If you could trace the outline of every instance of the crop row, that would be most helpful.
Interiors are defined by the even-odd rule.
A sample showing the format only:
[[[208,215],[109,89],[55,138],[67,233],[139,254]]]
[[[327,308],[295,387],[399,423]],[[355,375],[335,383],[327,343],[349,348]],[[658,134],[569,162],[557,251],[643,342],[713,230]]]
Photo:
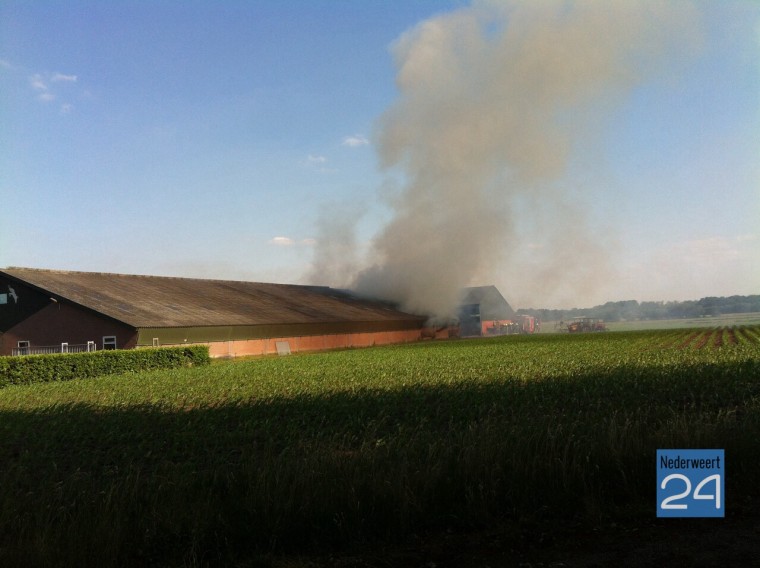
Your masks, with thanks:
[[[398,540],[410,534],[494,526],[538,514],[562,522],[588,518],[620,519],[625,511],[643,510],[651,523],[654,459],[656,448],[723,447],[731,460],[731,477],[725,480],[734,515],[760,498],[756,482],[757,440],[760,435],[760,350],[756,340],[710,348],[681,347],[691,331],[504,337],[425,343],[214,364],[210,366],[11,387],[0,392],[0,565],[249,565],[257,553],[325,550],[362,542]]]
[[[683,329],[666,332],[659,343],[655,343],[655,336],[652,336],[652,346],[656,345],[661,348],[694,349],[713,349],[737,345],[760,346],[760,326],[732,326],[701,329]]]

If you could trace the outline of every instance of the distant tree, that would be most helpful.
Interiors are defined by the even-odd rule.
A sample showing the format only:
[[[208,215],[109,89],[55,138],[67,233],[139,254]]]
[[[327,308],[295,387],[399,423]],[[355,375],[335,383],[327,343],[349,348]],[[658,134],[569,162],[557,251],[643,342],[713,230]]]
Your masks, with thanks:
[[[641,302],[639,309],[640,319],[652,320],[657,319],[666,319],[668,315],[667,309],[663,301],[655,302],[650,301],[648,302]]]
[[[709,316],[715,316],[720,315],[721,311],[720,307],[722,302],[723,298],[713,297],[706,297],[699,300],[697,304],[701,307],[702,315]]]
[[[726,297],[705,297],[695,301],[649,301],[640,303],[635,300],[609,302],[589,308],[574,308],[570,310],[564,310],[533,308],[516,310],[518,314],[525,314],[538,316],[544,321],[559,321],[578,316],[587,316],[612,321],[644,319],[652,319],[689,318],[736,313],[760,312],[760,295],[736,296]]]

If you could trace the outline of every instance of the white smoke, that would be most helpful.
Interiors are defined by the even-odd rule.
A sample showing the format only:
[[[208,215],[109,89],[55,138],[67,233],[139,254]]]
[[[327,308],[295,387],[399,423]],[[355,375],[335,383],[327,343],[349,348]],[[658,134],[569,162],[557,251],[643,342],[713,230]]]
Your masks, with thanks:
[[[366,207],[358,202],[334,203],[324,205],[316,222],[317,236],[313,261],[311,267],[304,280],[309,283],[324,285],[341,288],[348,288],[358,269],[359,263],[359,245],[356,239],[356,224],[364,213]]]
[[[398,70],[399,99],[378,122],[377,145],[382,168],[401,171],[406,183],[394,205],[394,218],[374,240],[370,256],[351,286],[361,293],[398,302],[407,310],[445,317],[453,313],[461,288],[508,271],[528,243],[514,221],[517,208],[524,214],[540,210],[549,235],[536,268],[547,288],[562,286],[576,291],[588,286],[598,271],[605,271],[609,253],[576,214],[570,222],[560,206],[571,201],[557,182],[565,173],[577,143],[599,129],[599,123],[634,87],[664,71],[672,53],[693,51],[698,43],[698,24],[694,7],[684,2],[591,1],[583,2],[484,2],[427,20],[399,38],[392,48]],[[571,262],[576,268],[571,279],[550,278]],[[515,279],[533,277],[514,274]]]

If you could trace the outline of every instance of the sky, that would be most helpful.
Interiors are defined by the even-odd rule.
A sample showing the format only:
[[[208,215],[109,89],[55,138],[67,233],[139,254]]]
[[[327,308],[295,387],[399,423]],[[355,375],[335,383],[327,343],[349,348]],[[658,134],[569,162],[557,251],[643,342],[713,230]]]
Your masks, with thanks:
[[[760,2],[747,0],[656,3],[645,2],[351,1],[69,1],[0,0],[0,266],[321,284],[362,289],[414,309],[443,312],[455,288],[494,283],[514,307],[572,308],[622,300],[692,300],[707,296],[760,294]]]

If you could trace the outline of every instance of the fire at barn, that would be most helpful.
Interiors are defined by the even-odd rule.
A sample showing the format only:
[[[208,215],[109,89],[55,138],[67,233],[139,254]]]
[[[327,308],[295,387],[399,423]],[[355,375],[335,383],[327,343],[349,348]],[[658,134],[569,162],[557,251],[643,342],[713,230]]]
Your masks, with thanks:
[[[460,334],[464,337],[530,333],[537,333],[540,329],[540,320],[536,317],[525,315],[517,315],[495,286],[465,287],[459,307]]]

